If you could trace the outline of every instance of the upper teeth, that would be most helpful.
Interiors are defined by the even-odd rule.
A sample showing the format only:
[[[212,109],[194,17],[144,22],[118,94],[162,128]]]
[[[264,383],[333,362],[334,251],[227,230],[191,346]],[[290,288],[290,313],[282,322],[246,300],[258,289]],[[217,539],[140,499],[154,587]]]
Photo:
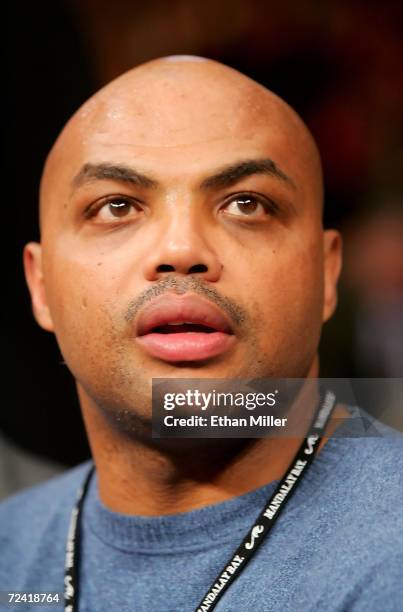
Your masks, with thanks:
[[[191,322],[186,321],[183,321],[179,322],[171,322],[167,324],[169,325],[176,325],[191,324]]]

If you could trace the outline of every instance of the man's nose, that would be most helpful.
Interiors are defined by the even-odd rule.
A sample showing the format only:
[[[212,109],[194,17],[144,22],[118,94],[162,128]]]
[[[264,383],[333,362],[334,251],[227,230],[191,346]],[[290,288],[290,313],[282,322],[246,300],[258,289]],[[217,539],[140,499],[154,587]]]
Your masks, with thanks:
[[[152,281],[159,280],[169,273],[184,275],[196,274],[204,280],[212,282],[218,281],[223,267],[215,250],[196,221],[189,219],[176,219],[171,221],[168,227],[163,228],[155,237],[154,243],[151,247],[145,262],[144,274],[147,280]]]

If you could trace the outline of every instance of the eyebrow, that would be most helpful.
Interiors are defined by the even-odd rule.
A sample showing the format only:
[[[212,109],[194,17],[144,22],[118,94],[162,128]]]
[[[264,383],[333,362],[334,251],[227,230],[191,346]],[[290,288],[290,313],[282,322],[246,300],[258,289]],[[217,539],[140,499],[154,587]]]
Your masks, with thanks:
[[[157,188],[158,182],[154,179],[128,166],[121,164],[97,163],[99,164],[89,163],[85,163],[72,181],[72,187],[76,188],[94,180],[111,180],[133,184],[145,188]]]
[[[200,189],[205,190],[210,190],[222,188],[230,186],[247,177],[258,174],[264,174],[275,178],[294,189],[296,188],[294,181],[286,174],[282,171],[274,161],[269,158],[262,159],[247,159],[225,166],[203,180],[200,185]],[[138,171],[134,168],[123,164],[99,163],[85,163],[73,179],[71,183],[73,189],[83,185],[94,180],[111,180],[128,183],[148,189],[156,189],[159,185],[157,180]]]
[[[201,184],[201,188],[205,190],[227,187],[232,185],[244,178],[257,174],[264,174],[276,178],[294,189],[296,188],[294,181],[278,167],[274,161],[268,158],[263,159],[247,159],[227,166],[220,170],[212,176],[206,178]]]

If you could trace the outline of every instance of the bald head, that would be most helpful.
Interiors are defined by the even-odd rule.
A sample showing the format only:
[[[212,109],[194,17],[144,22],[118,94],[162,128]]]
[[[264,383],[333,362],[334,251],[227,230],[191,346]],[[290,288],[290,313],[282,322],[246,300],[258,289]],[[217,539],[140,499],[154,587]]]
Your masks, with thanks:
[[[320,212],[323,198],[322,175],[320,157],[315,143],[307,127],[295,111],[276,95],[237,71],[214,61],[191,56],[173,56],[152,61],[135,68],[114,80],[89,99],[68,122],[58,138],[47,159],[41,183],[40,204],[41,229],[43,226],[47,209],[54,199],[61,181],[70,182],[77,170],[79,161],[102,161],[104,151],[119,144],[132,148],[134,157],[138,159],[142,152],[177,152],[181,149],[189,155],[204,147],[208,155],[209,146],[221,142],[244,142],[246,150],[252,141],[266,142],[269,156],[279,167],[290,167],[289,174],[293,175],[293,166],[297,166],[295,184],[308,190],[312,204]],[[250,157],[246,152],[240,158]]]

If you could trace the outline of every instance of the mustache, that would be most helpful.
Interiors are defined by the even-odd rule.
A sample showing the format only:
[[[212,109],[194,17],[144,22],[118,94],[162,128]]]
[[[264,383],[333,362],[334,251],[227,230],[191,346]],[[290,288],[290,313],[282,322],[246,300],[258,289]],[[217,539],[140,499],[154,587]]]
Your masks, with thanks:
[[[178,295],[184,294],[191,291],[198,294],[214,303],[226,313],[233,323],[237,326],[244,324],[249,318],[247,312],[232,299],[222,295],[214,288],[196,276],[192,276],[181,278],[176,276],[172,276],[163,279],[140,293],[137,297],[130,301],[124,314],[124,318],[126,322],[131,323],[141,309],[148,303],[158,296],[173,290]]]

